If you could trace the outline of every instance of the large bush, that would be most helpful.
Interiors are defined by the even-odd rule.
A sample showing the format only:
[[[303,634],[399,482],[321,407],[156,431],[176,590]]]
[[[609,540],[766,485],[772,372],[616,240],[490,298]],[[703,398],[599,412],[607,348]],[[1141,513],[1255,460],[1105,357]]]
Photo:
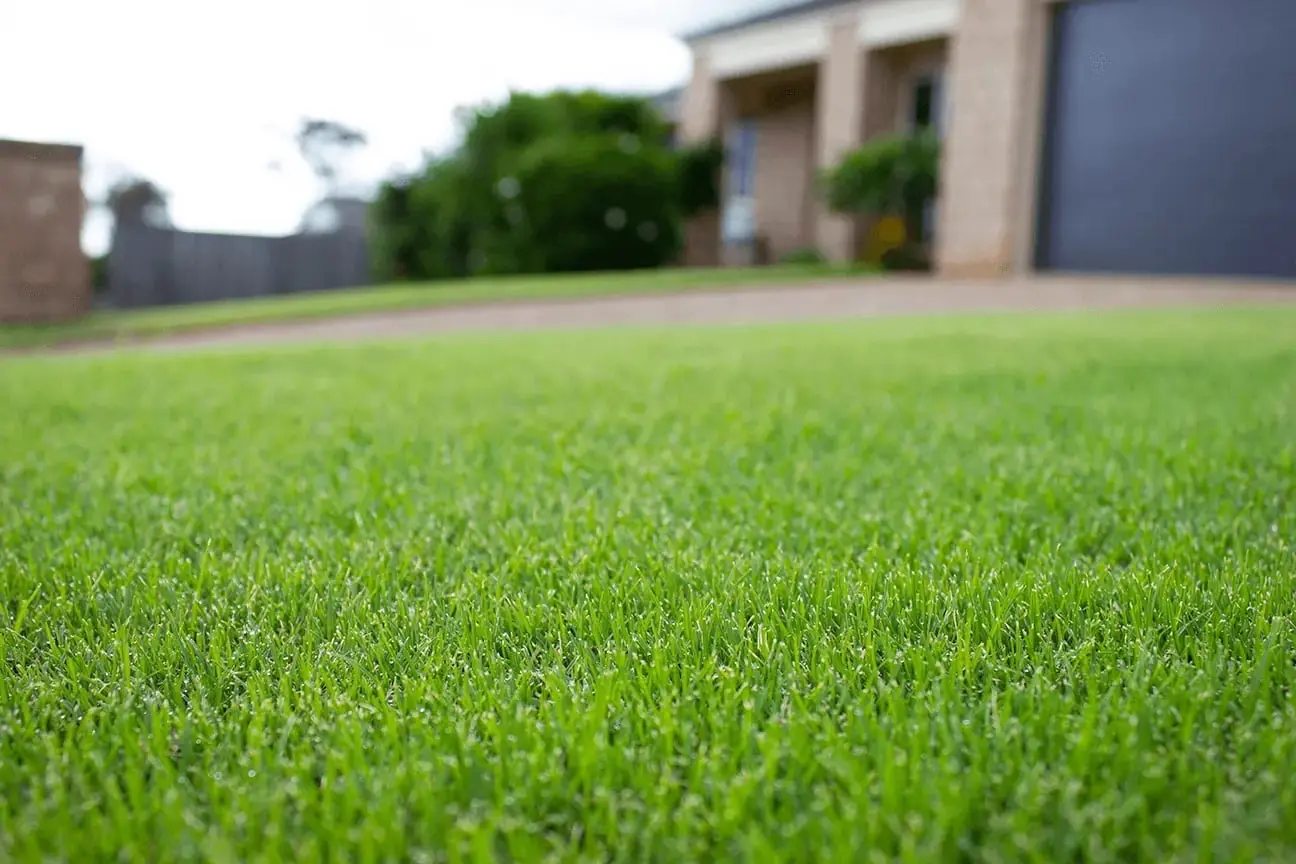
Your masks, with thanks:
[[[679,252],[681,232],[674,163],[665,148],[641,143],[633,135],[552,138],[529,149],[515,174],[517,195],[506,203],[517,246],[513,259],[532,271],[551,272],[634,269],[662,266]]]
[[[648,99],[587,91],[513,95],[504,103],[462,113],[462,145],[451,158],[430,162],[418,176],[385,185],[373,217],[374,264],[381,278],[439,278],[467,274],[494,274],[650,267],[668,263],[678,251],[682,219],[717,204],[721,151],[712,143],[675,152],[666,149],[668,127]]]
[[[699,144],[679,148],[676,152],[676,170],[679,187],[679,202],[681,214],[687,218],[719,206],[721,194],[721,174],[724,157],[724,146],[716,139]]]
[[[456,204],[461,168],[454,160],[431,161],[418,176],[392,179],[383,185],[370,212],[370,251],[375,277],[383,282],[408,278],[439,279],[462,277],[468,274],[469,228]]]

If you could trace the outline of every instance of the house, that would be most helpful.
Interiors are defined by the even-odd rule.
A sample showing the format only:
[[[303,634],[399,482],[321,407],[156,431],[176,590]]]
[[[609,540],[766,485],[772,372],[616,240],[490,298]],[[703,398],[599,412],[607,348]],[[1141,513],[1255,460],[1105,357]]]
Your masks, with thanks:
[[[775,257],[808,245],[839,261],[856,257],[867,226],[825,211],[814,188],[818,172],[873,135],[932,126],[943,138],[941,190],[930,224],[937,266],[947,276],[977,276],[1039,271],[1296,277],[1296,102],[1289,93],[1296,80],[1296,3],[1291,0],[806,0],[784,8],[688,35],[694,70],[678,106],[678,132],[684,141],[723,136],[728,148],[722,213],[688,226],[686,260],[695,265],[741,260],[761,241]]]
[[[46,322],[75,318],[90,310],[92,303],[90,265],[81,247],[82,224],[87,207],[82,188],[82,147],[74,145],[0,140],[0,322]]]
[[[359,196],[341,195],[332,195],[321,199],[309,207],[303,216],[299,228],[302,233],[328,233],[338,231],[349,231],[364,233],[367,225],[369,201]]]

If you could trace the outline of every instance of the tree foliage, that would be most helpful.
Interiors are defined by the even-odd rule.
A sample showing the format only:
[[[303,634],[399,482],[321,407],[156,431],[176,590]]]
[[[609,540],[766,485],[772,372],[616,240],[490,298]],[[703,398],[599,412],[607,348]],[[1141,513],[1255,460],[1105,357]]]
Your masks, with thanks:
[[[462,216],[452,208],[460,178],[461,165],[453,160],[435,160],[429,162],[420,174],[394,178],[383,184],[370,211],[370,253],[376,278],[382,281],[397,281],[410,278],[429,279],[459,278],[469,274],[468,228]]]
[[[342,162],[353,153],[367,144],[367,136],[363,131],[334,120],[306,118],[301,123],[295,135],[295,141],[301,155],[325,189],[327,194],[332,194],[341,171]]]
[[[586,91],[561,91],[545,94],[514,93],[502,104],[466,109],[460,114],[462,143],[452,155],[429,159],[418,174],[386,182],[371,216],[375,268],[380,278],[440,279],[449,276],[640,268],[667,264],[679,251],[682,219],[715,201],[719,162],[711,146],[676,153],[667,148],[669,127],[648,99]]]
[[[112,217],[114,226],[129,225],[144,225],[163,228],[171,226],[168,193],[151,180],[137,175],[126,175],[116,180],[109,188],[103,200],[103,206]]]
[[[516,173],[518,195],[505,206],[512,231],[499,239],[514,239],[508,258],[522,271],[565,272],[649,268],[673,259],[681,246],[680,217],[675,185],[675,165],[664,147],[629,149],[617,136],[592,135],[573,139],[552,138],[528,150]],[[584,186],[598,194],[572,194]]]

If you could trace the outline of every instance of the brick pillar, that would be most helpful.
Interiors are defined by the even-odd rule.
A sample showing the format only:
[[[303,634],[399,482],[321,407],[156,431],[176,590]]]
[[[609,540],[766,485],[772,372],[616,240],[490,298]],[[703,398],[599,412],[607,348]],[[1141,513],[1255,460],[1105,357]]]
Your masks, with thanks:
[[[884,50],[865,50],[862,58],[864,95],[863,133],[862,137],[864,141],[896,132],[896,119],[900,102],[900,82],[894,58]],[[877,253],[870,249],[878,217],[871,215],[862,215],[855,218],[855,239],[857,253]]]
[[[0,321],[39,322],[74,319],[89,311],[92,301],[89,266],[79,242],[86,203],[82,189],[82,151],[80,146],[0,140]]]
[[[832,214],[824,204],[819,182],[821,172],[837,163],[843,155],[862,143],[865,93],[863,50],[858,41],[859,14],[846,14],[834,19],[829,28],[828,49],[820,65],[816,91],[815,148],[812,183],[816,200],[814,233],[816,246],[830,260],[842,262],[854,260],[856,227],[853,218]]]
[[[711,72],[709,62],[703,53],[697,52],[694,56],[692,76],[681,98],[678,131],[681,143],[691,144],[722,137],[725,119],[726,95],[722,84]],[[721,252],[720,215],[717,211],[699,214],[685,225],[683,265],[693,267],[719,266]]]
[[[1033,233],[1033,189],[1040,95],[1037,79],[1043,74],[1045,4],[1038,0],[964,0],[960,29],[952,41],[948,97],[951,101],[951,122],[944,146],[936,257],[940,274],[956,277],[1002,276],[1018,270]]]

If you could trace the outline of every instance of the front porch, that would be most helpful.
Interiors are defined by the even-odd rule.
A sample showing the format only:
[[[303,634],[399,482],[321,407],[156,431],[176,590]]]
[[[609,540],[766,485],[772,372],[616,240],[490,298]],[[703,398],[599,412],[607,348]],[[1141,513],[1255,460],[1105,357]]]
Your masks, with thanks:
[[[688,227],[686,263],[694,265],[775,263],[796,252],[813,250],[833,261],[857,261],[867,249],[872,226],[865,220],[834,215],[823,205],[817,176],[871,137],[926,127],[944,131],[947,107],[943,80],[949,51],[949,36],[930,27],[895,28],[878,35],[857,10],[820,21],[784,24],[781,32],[745,34],[746,44],[695,45],[695,69],[681,106],[680,133],[687,141],[723,137],[727,151],[720,212],[703,217]],[[815,25],[823,36],[812,40]]]

